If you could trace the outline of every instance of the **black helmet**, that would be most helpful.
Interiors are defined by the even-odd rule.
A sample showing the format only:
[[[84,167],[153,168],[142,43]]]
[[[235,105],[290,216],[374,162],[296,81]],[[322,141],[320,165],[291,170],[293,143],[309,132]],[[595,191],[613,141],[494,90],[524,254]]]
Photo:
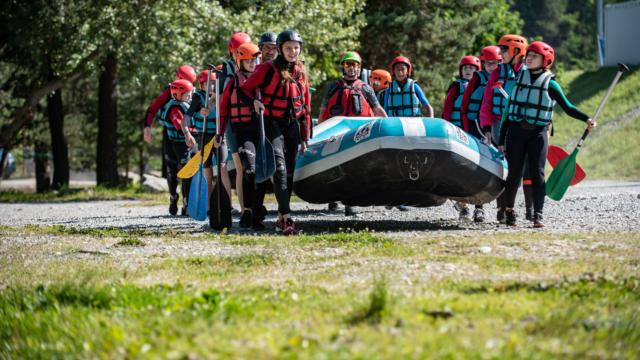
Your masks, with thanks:
[[[262,34],[259,40],[258,44],[260,47],[265,44],[270,44],[275,45],[277,41],[277,34],[269,31]]]
[[[282,46],[285,42],[290,41],[294,41],[299,42],[303,46],[304,42],[302,38],[296,31],[290,30],[286,30],[282,32],[277,36],[276,43],[278,48],[280,51]]]

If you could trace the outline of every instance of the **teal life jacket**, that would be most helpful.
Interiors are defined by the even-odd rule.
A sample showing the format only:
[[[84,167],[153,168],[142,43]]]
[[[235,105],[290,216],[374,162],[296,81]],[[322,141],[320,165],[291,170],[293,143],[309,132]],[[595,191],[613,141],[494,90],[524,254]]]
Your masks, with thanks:
[[[479,82],[477,87],[471,94],[469,98],[469,102],[467,112],[467,116],[468,120],[478,122],[480,110],[485,89],[490,76],[490,74],[484,70],[474,73],[479,77]]]
[[[176,142],[185,142],[184,134],[180,128],[180,130],[176,129],[173,124],[169,118],[169,114],[172,108],[179,107],[185,115],[189,106],[189,102],[179,101],[173,99],[168,102],[166,106],[163,114],[161,120],[162,125],[166,128],[167,134],[170,140]]]
[[[549,95],[549,82],[553,78],[553,74],[549,71],[543,72],[532,84],[531,77],[531,72],[528,70],[520,72],[515,85],[510,95],[510,99],[508,111],[508,120],[518,122],[525,121],[532,125],[546,126],[551,122],[553,114],[553,109],[556,103]]]
[[[411,79],[407,79],[402,88],[396,80],[393,81],[388,89],[389,93],[386,106],[388,116],[421,116],[420,106],[421,105],[415,91],[414,87],[415,81]]]
[[[450,119],[450,122],[459,127],[462,127],[461,107],[464,94],[466,87],[468,84],[468,80],[464,79],[458,79],[453,82],[451,86],[458,86],[459,94],[455,100],[453,106]]]
[[[503,81],[502,87],[507,94],[511,94],[511,92],[515,84],[515,81],[518,74],[514,69],[511,64],[504,64],[500,63],[499,66],[500,75],[498,81]],[[493,89],[492,104],[492,114],[496,116],[501,117],[503,112],[506,108],[507,100],[499,90],[498,88]],[[524,69],[524,65],[521,70]]]
[[[201,134],[204,118],[198,110],[191,116],[191,124],[193,128],[193,135]],[[210,135],[215,134],[216,124],[216,113],[214,107],[210,112],[207,118],[205,133]],[[206,90],[199,90],[194,93],[194,97],[199,97],[200,103],[202,107],[206,107],[206,103],[205,99],[206,95]]]

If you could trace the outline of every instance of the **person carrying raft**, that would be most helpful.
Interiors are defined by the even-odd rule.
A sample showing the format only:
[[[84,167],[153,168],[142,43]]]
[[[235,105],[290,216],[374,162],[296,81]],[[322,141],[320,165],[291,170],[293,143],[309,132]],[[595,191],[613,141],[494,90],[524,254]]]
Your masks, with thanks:
[[[390,63],[390,69],[395,78],[389,87],[385,90],[384,97],[383,108],[389,116],[418,117],[422,116],[421,107],[426,109],[430,118],[434,116],[433,107],[430,105],[421,88],[416,81],[410,78],[412,74],[412,65],[409,59],[403,56],[398,56]]]
[[[449,87],[444,103],[441,117],[446,120],[463,129],[468,128],[468,124],[463,122],[462,113],[462,103],[465,91],[469,81],[473,77],[476,72],[481,70],[481,63],[479,58],[469,55],[462,58],[458,65],[458,77]],[[459,220],[468,220],[470,215],[469,208],[467,204],[463,202],[456,202],[455,206],[458,211]],[[482,204],[475,205],[473,218],[475,222],[480,222],[484,221],[484,212]]]
[[[553,79],[553,75],[549,69],[553,63],[555,55],[552,47],[544,42],[537,41],[529,45],[526,51],[526,69],[520,72],[510,93],[510,97],[503,115],[498,141],[499,149],[505,153],[509,168],[505,191],[506,225],[516,225],[516,215],[514,209],[515,198],[524,169],[524,162],[528,161],[531,172],[532,182],[534,214],[533,219],[533,228],[543,228],[543,209],[545,197],[545,180],[544,171],[548,146],[548,128],[552,120],[554,106],[558,103],[569,116],[586,122],[590,131],[597,125],[588,115],[581,112],[567,100],[559,84]]]
[[[303,63],[300,58],[304,43],[302,37],[294,30],[285,30],[277,36],[276,45],[280,54],[275,60],[258,65],[252,75],[240,87],[246,99],[252,102],[256,112],[264,111],[264,121],[266,135],[274,150],[276,169],[273,178],[274,190],[278,204],[278,218],[275,226],[286,235],[291,235],[297,232],[291,215],[290,200],[292,190],[296,156],[298,151],[303,152],[307,149],[311,131],[309,80]],[[266,186],[265,182],[257,184],[256,197],[253,212],[262,208]],[[256,97],[259,90],[261,97],[261,101]]]
[[[347,51],[343,55],[341,59],[343,78],[331,84],[328,88],[322,103],[320,110],[320,116],[318,122],[320,123],[332,117],[339,116],[371,117],[373,116],[382,117],[386,117],[386,113],[379,103],[374,91],[370,86],[359,79],[361,70],[362,60],[359,54],[354,51]],[[345,216],[353,216],[357,212],[350,206],[345,206]],[[334,211],[337,207],[337,203],[329,203],[329,209]]]
[[[491,74],[485,88],[479,115],[481,128],[485,135],[487,143],[497,145],[500,129],[500,122],[503,114],[506,110],[506,106],[508,95],[515,84],[515,80],[524,67],[523,61],[528,43],[526,39],[519,35],[508,34],[503,36],[499,39],[498,46],[501,50],[502,62]],[[505,193],[503,192],[497,199],[498,210],[496,216],[498,222],[505,223],[505,210],[504,199]]]

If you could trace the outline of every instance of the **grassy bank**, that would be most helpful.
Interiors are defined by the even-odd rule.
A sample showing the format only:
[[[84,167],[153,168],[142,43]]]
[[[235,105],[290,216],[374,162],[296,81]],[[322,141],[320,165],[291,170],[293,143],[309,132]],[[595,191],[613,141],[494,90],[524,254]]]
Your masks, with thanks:
[[[557,234],[521,233],[473,236],[421,235],[399,239],[368,232],[289,237],[262,237],[203,234],[152,233],[31,226],[0,228],[0,358],[68,357],[131,358],[368,358],[633,358],[640,344],[640,233]]]
[[[625,74],[616,87],[598,120],[600,127],[590,135],[579,156],[579,162],[587,173],[589,179],[640,179],[640,156],[637,150],[640,146],[640,76],[639,67],[633,67],[631,72]],[[568,98],[582,111],[592,116],[614,77],[618,68],[607,68],[594,71],[575,71],[562,74],[558,79],[565,91]],[[584,129],[584,123],[571,118],[562,112],[558,105],[558,112],[554,118],[555,135],[550,142],[563,147],[570,152]]]

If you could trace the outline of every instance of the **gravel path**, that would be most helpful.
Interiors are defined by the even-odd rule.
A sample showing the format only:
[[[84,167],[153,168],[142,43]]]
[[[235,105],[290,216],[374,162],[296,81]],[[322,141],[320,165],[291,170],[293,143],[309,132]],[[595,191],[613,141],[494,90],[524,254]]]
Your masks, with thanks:
[[[481,224],[458,221],[452,202],[448,202],[443,206],[431,208],[413,208],[408,212],[401,212],[396,209],[388,210],[383,207],[358,208],[359,214],[354,217],[345,217],[341,211],[328,211],[325,205],[298,203],[291,204],[298,227],[307,233],[331,232],[350,229],[357,230],[367,229],[399,237],[411,236],[417,232],[428,231],[450,235],[491,232],[508,232],[531,228],[530,224],[521,217],[517,228],[508,228],[495,222],[495,203],[485,205],[488,221]],[[159,231],[171,229],[182,232],[196,232],[209,231],[206,222],[196,222],[187,217],[173,217],[167,214],[167,206],[148,206],[138,201],[94,201],[96,202],[0,204],[0,225],[10,226],[39,225],[52,225],[56,224],[77,228],[106,228],[113,227],[125,230],[133,229]],[[562,202],[547,200],[545,211],[545,231],[555,232],[598,231],[640,231],[640,182],[586,181],[574,188],[570,188]],[[276,204],[267,204],[269,211],[266,234],[272,234]],[[520,195],[517,203],[519,214],[523,214],[523,200]],[[236,224],[239,219],[235,215],[233,233],[253,233],[239,231]]]

